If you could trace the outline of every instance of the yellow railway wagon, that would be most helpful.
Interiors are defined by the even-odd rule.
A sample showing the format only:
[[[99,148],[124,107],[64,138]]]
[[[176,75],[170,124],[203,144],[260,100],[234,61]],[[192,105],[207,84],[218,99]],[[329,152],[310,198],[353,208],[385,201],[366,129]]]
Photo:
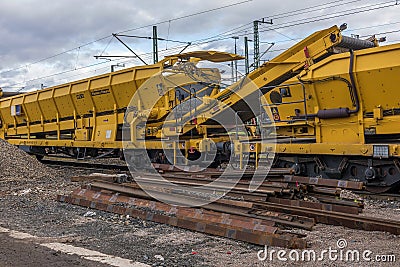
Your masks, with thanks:
[[[35,91],[0,99],[0,118],[1,122],[0,137],[15,145],[26,146],[35,146],[34,152],[43,152],[44,147],[50,146],[92,148],[120,148],[121,132],[125,110],[131,98],[135,92],[145,81],[165,68],[174,64],[176,58],[167,58],[153,65],[129,68],[122,70]],[[160,101],[159,106],[165,106]],[[73,153],[77,153],[75,148]]]

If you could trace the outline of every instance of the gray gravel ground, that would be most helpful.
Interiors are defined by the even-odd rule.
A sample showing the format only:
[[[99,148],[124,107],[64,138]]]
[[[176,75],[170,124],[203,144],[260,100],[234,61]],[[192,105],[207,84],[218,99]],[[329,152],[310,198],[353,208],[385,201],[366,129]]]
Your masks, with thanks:
[[[285,261],[278,261],[276,257],[273,262],[268,260],[262,261],[258,260],[257,253],[262,247],[223,238],[206,235],[151,222],[146,222],[133,218],[129,218],[95,210],[89,210],[96,213],[89,216],[84,216],[89,209],[54,201],[58,193],[68,193],[80,184],[70,182],[70,177],[88,172],[67,168],[54,170],[42,165],[32,158],[23,154],[17,154],[23,159],[3,159],[7,156],[0,153],[0,226],[10,229],[25,232],[33,235],[58,241],[149,264],[155,266],[342,266],[349,265],[342,261],[303,262]],[[322,225],[317,225],[314,230],[310,232],[295,229],[294,232],[306,233],[310,249],[314,249],[318,253],[324,249],[331,247],[335,250],[337,241],[342,238],[346,239],[349,249],[371,250],[374,254],[394,254],[397,259],[397,263],[362,262],[358,263],[351,262],[350,266],[400,266],[400,237],[386,233],[359,231],[345,228]],[[372,201],[367,201],[365,211],[366,215],[400,220],[400,206],[398,202]],[[15,153],[12,148],[6,147],[8,153]],[[4,165],[15,161],[12,168]],[[5,147],[0,139],[0,151]],[[8,172],[16,172],[22,174],[15,175]],[[269,250],[280,248],[269,248]],[[156,255],[161,255],[163,259]],[[67,261],[65,266],[69,266]]]

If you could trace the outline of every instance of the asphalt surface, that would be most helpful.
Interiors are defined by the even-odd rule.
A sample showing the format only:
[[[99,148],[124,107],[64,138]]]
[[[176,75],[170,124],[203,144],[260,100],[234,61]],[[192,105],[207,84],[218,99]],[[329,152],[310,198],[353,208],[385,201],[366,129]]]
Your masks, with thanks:
[[[35,266],[49,266],[58,267],[81,266],[90,267],[101,266],[110,266],[108,265],[83,259],[77,255],[71,255],[58,252],[40,245],[30,240],[21,240],[11,237],[6,233],[0,233],[0,266],[3,267],[28,266],[34,267]]]

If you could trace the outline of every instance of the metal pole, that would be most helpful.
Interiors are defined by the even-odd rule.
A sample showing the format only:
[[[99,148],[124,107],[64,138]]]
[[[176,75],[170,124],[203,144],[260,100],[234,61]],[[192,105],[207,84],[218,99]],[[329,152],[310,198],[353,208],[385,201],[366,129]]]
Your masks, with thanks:
[[[237,54],[237,39],[238,41],[239,37],[235,36],[231,38],[235,39],[234,40],[234,53]],[[235,83],[238,79],[237,66],[237,60],[235,60],[234,63],[235,79]]]
[[[157,33],[157,26],[153,26],[153,60],[154,64],[158,62],[158,44],[157,40],[158,42]]]
[[[247,39],[249,38],[245,37],[244,36],[244,40],[245,50],[244,48],[245,52],[244,50],[245,54],[245,73],[247,76],[248,72],[248,68],[249,64],[248,59],[248,41]]]
[[[231,69],[231,77],[232,85],[235,81],[234,76],[235,78],[234,73],[234,61],[231,61],[230,65]]]
[[[258,26],[259,20],[258,22],[257,20],[253,22],[254,26],[254,49],[253,53],[254,57],[253,59],[254,63],[254,69],[258,68],[259,66],[259,60],[258,62],[259,54],[259,35]]]
[[[262,20],[256,20],[253,22],[254,26],[254,61],[252,65],[254,66],[254,70],[258,68],[260,64],[259,45],[259,32],[258,25],[262,23],[271,24],[273,24],[272,19],[270,21],[266,21],[265,18],[262,18]]]

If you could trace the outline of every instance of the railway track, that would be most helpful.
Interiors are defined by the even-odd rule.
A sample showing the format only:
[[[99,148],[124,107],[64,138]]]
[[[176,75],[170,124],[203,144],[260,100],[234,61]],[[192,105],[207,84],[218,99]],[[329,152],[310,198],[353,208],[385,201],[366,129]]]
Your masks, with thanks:
[[[390,200],[399,200],[400,196],[396,194],[376,194],[364,191],[363,183],[357,182],[295,176],[290,169],[272,169],[269,173],[249,170],[243,172],[232,170],[224,173],[223,180],[220,176],[224,171],[217,169],[206,169],[199,172],[196,167],[179,167],[161,164],[152,165],[159,173],[147,173],[141,172],[131,173],[132,177],[128,183],[126,179],[115,179],[110,176],[74,177],[75,180],[92,180],[90,186],[79,188],[67,196],[57,196],[60,201],[131,216],[215,235],[223,236],[261,245],[280,246],[294,248],[306,248],[304,236],[286,233],[286,229],[297,228],[311,230],[316,223],[338,225],[363,230],[385,231],[395,234],[400,234],[400,222],[375,219],[359,215],[363,208],[363,201],[352,199],[340,199],[341,189],[354,190],[361,196],[369,199]],[[48,165],[64,166],[94,170],[115,170],[120,173],[130,171],[126,165],[97,163],[99,162],[65,159],[46,159],[41,162]],[[249,192],[250,180],[255,177],[264,179],[256,191]],[[196,207],[205,200],[210,200],[210,203]],[[173,185],[182,186],[178,191]],[[237,181],[238,174],[242,178]]]
[[[340,199],[341,189],[363,191],[363,184],[359,182],[345,182],[338,180],[298,177],[291,174],[289,169],[277,169],[272,171],[270,175],[258,173],[266,179],[254,192],[247,190],[251,182],[248,178],[255,173],[247,171],[239,182],[232,184],[232,178],[238,173],[232,172],[223,179],[217,179],[220,170],[208,170],[198,173],[187,173],[169,166],[154,165],[165,179],[160,179],[160,174],[138,173],[133,174],[133,180],[126,183],[115,183],[115,179],[108,177],[100,180],[95,178],[90,185],[78,188],[68,196],[58,195],[58,201],[65,202],[120,214],[123,214],[210,234],[232,238],[256,244],[297,248],[306,248],[304,236],[288,233],[287,229],[298,228],[311,230],[316,223],[339,225],[356,229],[372,231],[386,231],[397,235],[400,234],[400,222],[373,218],[359,215],[364,207],[363,201],[358,199]],[[178,191],[173,184],[181,186]],[[205,199],[210,201],[204,205]]]
[[[42,159],[41,158],[40,162],[46,165],[57,167],[67,167],[83,169],[92,170],[108,170],[125,171],[123,172],[129,171],[129,169],[127,165],[120,164],[116,164],[104,163],[95,162],[95,159],[91,160],[79,160],[68,158],[50,157],[46,157]]]

